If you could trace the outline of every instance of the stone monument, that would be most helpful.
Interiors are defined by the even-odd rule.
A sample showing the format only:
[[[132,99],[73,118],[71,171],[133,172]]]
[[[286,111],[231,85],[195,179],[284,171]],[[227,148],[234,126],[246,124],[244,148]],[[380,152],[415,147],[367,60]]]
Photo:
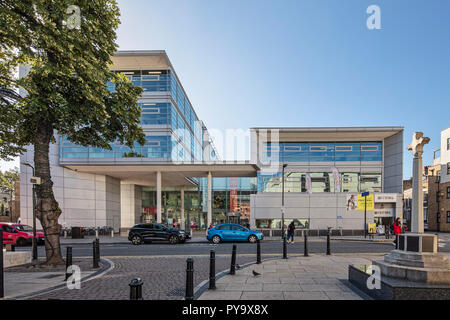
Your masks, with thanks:
[[[411,222],[411,231],[397,236],[395,249],[389,254],[385,255],[383,260],[373,261],[372,266],[349,266],[349,280],[369,295],[378,299],[450,299],[450,262],[446,253],[438,253],[438,237],[434,234],[424,234],[423,196],[422,175],[423,166],[422,161],[423,147],[430,141],[429,137],[424,137],[422,132],[414,132],[411,144],[406,148],[413,153],[413,192]],[[368,289],[364,281],[371,277],[374,269],[379,269],[381,286],[378,290]]]

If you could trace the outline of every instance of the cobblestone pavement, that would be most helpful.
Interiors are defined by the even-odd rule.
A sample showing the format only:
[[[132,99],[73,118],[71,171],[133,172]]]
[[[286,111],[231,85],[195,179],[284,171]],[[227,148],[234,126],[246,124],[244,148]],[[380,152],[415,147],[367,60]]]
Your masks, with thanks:
[[[129,287],[128,285],[133,277],[137,276],[141,277],[144,283],[143,288],[143,298],[146,300],[165,300],[180,299],[184,298],[185,291],[186,263],[186,257],[175,256],[155,257],[147,256],[145,257],[109,258],[115,265],[114,269],[98,278],[82,283],[80,290],[70,290],[66,288],[31,297],[30,299],[44,300],[51,299],[74,300],[125,300],[129,299]],[[209,256],[193,256],[194,260],[194,286],[196,286],[209,277]],[[230,257],[216,257],[216,273],[229,268],[230,264]],[[255,257],[237,255],[237,264],[243,264],[254,261]]]

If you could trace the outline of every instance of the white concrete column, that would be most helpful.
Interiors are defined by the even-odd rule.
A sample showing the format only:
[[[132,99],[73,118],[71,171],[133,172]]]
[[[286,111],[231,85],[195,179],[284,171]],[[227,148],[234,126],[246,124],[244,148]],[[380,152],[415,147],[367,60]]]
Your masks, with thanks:
[[[411,231],[415,233],[424,233],[424,227],[423,204],[423,196],[422,177],[423,171],[422,160],[422,156],[413,158],[413,195],[411,221]]]
[[[161,173],[159,170],[156,175],[156,190],[157,214],[157,223],[161,223],[162,221],[162,190]]]
[[[210,172],[208,172],[207,185],[208,198],[208,202],[207,221],[206,227],[207,229],[212,222],[212,173]]]
[[[181,197],[181,225],[180,227],[183,231],[185,228],[185,202],[184,195],[184,186],[181,186],[181,191],[180,189]]]

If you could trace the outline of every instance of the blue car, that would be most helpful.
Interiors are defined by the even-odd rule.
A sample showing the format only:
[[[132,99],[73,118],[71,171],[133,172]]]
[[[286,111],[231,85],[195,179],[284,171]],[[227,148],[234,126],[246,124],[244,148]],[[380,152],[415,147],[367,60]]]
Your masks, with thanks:
[[[236,224],[222,224],[208,230],[206,237],[208,241],[213,242],[215,245],[221,242],[232,241],[247,241],[251,243],[256,243],[257,239],[262,240],[263,238],[263,234],[259,232],[250,230],[240,225]]]

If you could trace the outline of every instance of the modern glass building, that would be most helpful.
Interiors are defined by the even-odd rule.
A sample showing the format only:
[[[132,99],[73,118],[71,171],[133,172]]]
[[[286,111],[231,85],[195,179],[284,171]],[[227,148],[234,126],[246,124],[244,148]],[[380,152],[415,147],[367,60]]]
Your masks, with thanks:
[[[286,223],[294,220],[300,228],[325,230],[330,227],[352,230],[363,230],[361,214],[348,206],[358,193],[367,191],[376,194],[376,209],[369,218],[383,223],[401,213],[403,127],[317,128],[250,128],[250,160],[232,161],[221,160],[210,138],[208,130],[196,113],[165,51],[119,51],[112,59],[111,70],[125,74],[135,84],[145,89],[139,101],[142,111],[140,122],[147,138],[144,145],[135,144],[132,148],[116,143],[111,143],[111,150],[76,145],[63,136],[57,136],[57,142],[50,147],[51,170],[55,195],[63,212],[59,222],[66,226],[100,227],[109,226],[124,233],[136,223],[155,221],[187,228],[191,225],[202,228],[229,221],[247,224],[255,228],[272,230],[281,228],[282,165],[286,165],[284,180]],[[32,223],[32,187],[29,182],[32,172],[27,166],[21,165],[21,214],[23,223]],[[33,163],[33,151],[31,147],[21,157],[21,163]],[[108,90],[115,91],[114,83],[107,83]]]

